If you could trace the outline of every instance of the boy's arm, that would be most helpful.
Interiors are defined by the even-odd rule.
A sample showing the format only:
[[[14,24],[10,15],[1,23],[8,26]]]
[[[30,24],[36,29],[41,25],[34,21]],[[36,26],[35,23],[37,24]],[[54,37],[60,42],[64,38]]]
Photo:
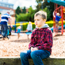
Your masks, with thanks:
[[[31,35],[31,41],[29,45],[29,49],[31,49],[31,47],[34,47],[35,42],[34,37],[34,33],[35,35],[34,30]]]
[[[10,18],[12,17],[8,18],[9,23],[12,28],[12,18]]]
[[[48,31],[46,35],[46,39],[45,37],[46,41],[44,44],[43,41],[41,46],[38,46],[38,49],[45,49],[46,50],[52,47],[53,42],[52,33],[51,31]]]

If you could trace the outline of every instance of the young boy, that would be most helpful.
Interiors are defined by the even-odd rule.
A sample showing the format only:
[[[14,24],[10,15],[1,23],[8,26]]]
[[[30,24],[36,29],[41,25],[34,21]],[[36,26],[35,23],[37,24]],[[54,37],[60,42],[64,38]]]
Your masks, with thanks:
[[[30,21],[27,27],[27,31],[29,32],[32,32],[32,23]]]
[[[53,15],[55,19],[55,31],[53,36],[56,36],[58,32],[59,24],[59,20],[60,22],[61,17],[59,13],[54,13],[57,15],[55,16],[53,12]]]
[[[19,40],[21,30],[21,26],[19,26],[17,28],[18,38]]]
[[[55,21],[56,25],[56,33],[58,33],[59,23],[59,22],[61,18],[60,14],[58,13],[57,12]]]
[[[42,61],[42,59],[47,58],[49,57],[51,53],[52,43],[53,43],[52,34],[51,30],[49,30],[47,25],[45,25],[46,19],[47,19],[47,15],[46,12],[42,11],[37,12],[34,16],[34,19],[36,27],[37,27],[32,33],[31,37],[31,41],[29,45],[29,50],[25,52],[21,52],[20,54],[21,62],[22,65],[29,65],[28,59],[31,58],[33,59],[34,65],[44,65]]]

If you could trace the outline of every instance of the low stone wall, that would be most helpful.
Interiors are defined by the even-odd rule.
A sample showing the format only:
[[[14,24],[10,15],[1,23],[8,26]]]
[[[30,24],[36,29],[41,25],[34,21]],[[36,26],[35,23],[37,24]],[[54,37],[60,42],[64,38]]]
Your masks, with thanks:
[[[21,65],[21,61],[20,58],[0,58],[0,65]]]
[[[43,59],[43,61],[44,65],[65,65],[65,58],[46,58],[48,59]],[[21,65],[21,61],[19,57],[18,58],[14,57],[16,58],[0,58],[0,65]],[[30,65],[33,65],[34,64],[32,59],[29,59],[29,61]]]

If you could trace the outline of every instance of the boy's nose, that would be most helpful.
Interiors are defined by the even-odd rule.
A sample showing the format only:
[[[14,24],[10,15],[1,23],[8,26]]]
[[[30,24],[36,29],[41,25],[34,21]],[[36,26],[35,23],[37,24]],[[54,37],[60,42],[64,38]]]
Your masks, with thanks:
[[[37,22],[35,22],[35,25],[37,25]]]

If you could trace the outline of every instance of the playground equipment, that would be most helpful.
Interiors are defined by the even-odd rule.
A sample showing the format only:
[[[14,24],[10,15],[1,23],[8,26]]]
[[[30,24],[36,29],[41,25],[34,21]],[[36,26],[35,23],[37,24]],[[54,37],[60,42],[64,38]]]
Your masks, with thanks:
[[[57,4],[63,6],[65,6],[65,0],[47,0],[49,3],[49,1]],[[45,0],[43,0],[43,1],[44,1]]]
[[[63,0],[46,0],[54,3],[55,3],[55,8],[54,13],[55,15],[57,11],[58,12],[60,13],[62,18],[61,21],[61,32],[63,35],[63,21],[65,18],[65,1]],[[53,23],[54,29],[55,32],[55,18],[53,16],[54,25]],[[59,8],[58,5],[61,5]]]

